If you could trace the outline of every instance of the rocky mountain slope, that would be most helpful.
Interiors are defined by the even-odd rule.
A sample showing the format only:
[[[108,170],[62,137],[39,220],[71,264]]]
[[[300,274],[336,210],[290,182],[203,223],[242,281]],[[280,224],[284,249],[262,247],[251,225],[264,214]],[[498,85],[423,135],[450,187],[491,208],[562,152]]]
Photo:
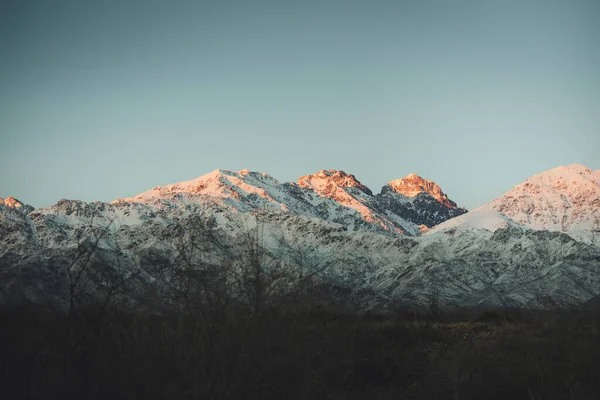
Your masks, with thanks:
[[[235,213],[219,205],[181,209],[176,215],[158,214],[137,225],[103,226],[98,218],[91,224],[73,220],[68,224],[61,222],[70,210],[65,207],[64,214],[20,213],[2,221],[2,240],[0,244],[0,286],[8,289],[0,303],[14,298],[15,286],[20,296],[39,302],[52,298],[58,304],[68,291],[65,267],[69,267],[83,246],[90,246],[100,237],[90,262],[104,286],[109,277],[120,277],[144,270],[128,291],[143,299],[156,278],[151,271],[183,267],[180,260],[181,243],[190,243],[198,237],[197,228],[212,225],[198,221],[212,221],[214,233],[219,236],[222,248],[229,249],[226,255],[216,248],[205,247],[197,257],[210,259],[218,269],[224,257],[242,263],[249,258],[244,247],[247,232],[254,232],[265,253],[265,265],[284,269],[316,272],[321,281],[347,291],[362,307],[382,310],[400,304],[426,304],[434,293],[445,306],[567,307],[581,303],[600,294],[600,248],[577,241],[562,233],[507,227],[492,232],[485,230],[439,232],[419,237],[393,237],[370,232],[349,232],[343,225],[275,210],[256,209],[246,213]],[[151,290],[164,290],[163,284],[158,287]]]
[[[13,197],[8,197],[6,198],[0,198],[0,211],[10,209],[12,209],[20,212],[26,214],[34,210],[34,208],[21,202]]]
[[[182,205],[215,203],[243,213],[256,208],[274,209],[342,224],[350,230],[377,232],[394,236],[399,234],[418,235],[422,225],[428,228],[467,211],[460,208],[446,196],[436,184],[413,175],[384,186],[380,194],[376,195],[353,175],[338,170],[322,170],[317,173],[300,177],[298,182],[281,183],[269,175],[261,172],[216,170],[210,173],[189,181],[158,187],[130,198],[120,199],[116,202],[132,202],[161,207],[161,204]],[[414,184],[401,186],[404,181]]]
[[[581,165],[576,164],[557,168],[532,176],[499,198],[486,205],[483,209],[492,209],[510,218],[517,223],[538,230],[546,230],[564,232],[578,239],[591,241],[595,234],[600,234],[600,185],[597,180],[598,170],[595,175],[591,170]]]
[[[600,171],[593,171],[581,165],[575,164],[556,168],[534,175],[493,201],[458,218],[440,225],[434,230],[461,229],[477,227],[492,230],[510,225],[516,225],[535,230],[545,230],[565,233],[578,240],[588,243],[600,244],[600,175]]]
[[[441,189],[437,184],[431,181],[414,174],[410,174],[405,178],[394,180],[385,185],[378,196],[380,203],[397,214],[419,225],[422,232],[445,221],[463,214],[467,212],[467,209],[458,207]]]
[[[51,207],[31,211],[22,203],[12,200],[0,203],[0,288],[0,304],[22,297],[38,302],[63,302],[68,289],[68,270],[85,261],[94,272],[95,284],[85,289],[88,294],[115,282],[127,282],[127,293],[140,302],[149,300],[154,292],[173,286],[164,278],[182,266],[182,252],[194,247],[198,265],[209,264],[218,269],[225,265],[239,265],[249,259],[247,240],[252,236],[261,247],[265,266],[295,274],[299,270],[316,274],[319,281],[343,289],[364,308],[384,309],[399,304],[426,304],[433,294],[446,306],[570,307],[600,295],[600,248],[572,234],[590,228],[593,236],[597,211],[594,173],[571,165],[534,177],[488,205],[465,214],[435,184],[413,175],[389,183],[376,196],[353,176],[342,171],[326,170],[299,178],[297,183],[280,183],[268,175],[256,172],[219,170],[190,181],[160,187],[109,204],[63,200]],[[421,224],[434,228],[419,236]],[[89,258],[82,257],[90,247],[95,251]],[[434,227],[436,221],[456,216]],[[557,221],[551,212],[560,212]]]

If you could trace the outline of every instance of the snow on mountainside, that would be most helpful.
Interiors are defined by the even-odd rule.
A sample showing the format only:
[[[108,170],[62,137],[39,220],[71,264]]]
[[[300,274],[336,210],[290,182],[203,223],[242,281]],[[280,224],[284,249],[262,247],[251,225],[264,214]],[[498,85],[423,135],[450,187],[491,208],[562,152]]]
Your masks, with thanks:
[[[519,225],[538,230],[546,230],[564,232],[577,239],[589,242],[596,241],[600,235],[600,183],[597,178],[598,174],[581,165],[575,164],[556,168],[532,176],[503,195],[482,207],[486,210],[493,210],[509,218]]]
[[[399,234],[406,234],[416,235],[419,231],[418,225],[414,222],[401,217],[394,213],[386,212],[382,210],[370,189],[363,185],[352,175],[348,174],[343,171],[331,170],[323,170],[318,173],[300,177],[297,184],[302,188],[309,191],[313,191],[322,198],[330,199],[350,209],[354,210],[362,216],[362,219],[371,224],[382,227],[384,230]]]
[[[407,196],[400,193],[375,195],[353,175],[338,170],[323,170],[317,173],[300,177],[297,183],[281,183],[268,174],[244,170],[238,171],[216,170],[198,178],[180,183],[157,187],[130,198],[118,199],[122,202],[137,202],[156,207],[174,207],[193,204],[218,203],[241,213],[260,208],[279,210],[342,224],[350,230],[379,232],[391,235],[407,234],[418,235],[422,225],[429,227],[466,211],[456,207],[434,183],[428,180],[429,186],[434,189],[431,193],[425,191],[416,196]],[[438,202],[434,196],[441,194],[445,202]]]
[[[460,231],[482,229],[493,231],[501,228],[516,227],[523,229],[545,230],[565,233],[577,240],[600,245],[600,174],[581,165],[575,164],[555,168],[532,176],[508,192],[485,205],[473,210],[466,214],[442,223],[428,232],[429,235],[441,231],[456,230]]]
[[[600,294],[600,248],[574,239],[579,231],[594,236],[599,207],[597,174],[579,165],[559,168],[534,176],[493,202],[470,212],[458,207],[433,183],[415,175],[391,182],[375,195],[352,175],[342,171],[326,170],[301,177],[297,183],[281,183],[269,175],[257,172],[217,170],[193,180],[155,188],[136,196],[108,203],[61,200],[56,205],[33,211],[14,199],[3,199],[0,205],[0,287],[23,287],[28,299],[39,302],[64,296],[64,267],[79,251],[82,238],[104,235],[98,245],[100,257],[94,261],[96,269],[109,264],[129,273],[141,267],[158,269],[178,263],[179,243],[201,226],[209,226],[220,235],[223,249],[237,249],[248,229],[260,226],[261,242],[278,265],[285,266],[300,258],[305,267],[321,273],[321,278],[356,295],[365,307],[382,307],[398,301],[425,304],[430,293],[439,290],[443,305],[462,305],[547,307],[547,301],[565,307],[584,302]],[[132,289],[156,285],[148,276],[140,275]],[[206,259],[220,259],[215,249],[207,249]],[[433,227],[424,235],[418,236],[419,225]],[[229,255],[230,260],[243,260],[245,256],[234,252]],[[10,295],[0,291],[0,303],[9,301]],[[417,235],[409,238],[400,232]]]
[[[333,196],[337,193],[336,188],[356,188],[369,196],[373,195],[371,190],[358,181],[358,180],[354,175],[345,173],[344,171],[330,170],[323,170],[315,174],[299,177],[298,184],[304,188],[310,188],[329,197]],[[342,201],[347,198],[342,197]]]
[[[381,189],[381,193],[377,195],[380,202],[386,208],[390,209],[397,214],[418,224],[422,227],[421,231],[424,231],[445,221],[463,214],[468,211],[464,208],[460,208],[452,201],[448,197],[441,189],[438,185],[431,181],[423,178],[415,174],[411,174],[404,178],[391,181]]]
[[[382,189],[382,193],[389,191],[407,196],[413,198],[422,193],[428,194],[441,204],[448,208],[457,208],[457,204],[452,201],[447,196],[436,183],[425,179],[415,174],[409,174],[409,175],[401,179],[394,180],[390,182]]]
[[[468,230],[456,235],[449,231],[441,231],[420,237],[392,237],[371,232],[350,232],[343,225],[273,209],[256,209],[241,214],[219,204],[199,204],[169,211],[165,207],[137,224],[109,225],[112,217],[147,210],[139,204],[121,203],[112,207],[63,201],[57,208],[29,214],[12,213],[9,224],[0,219],[0,287],[21,287],[30,301],[45,303],[49,298],[60,304],[68,288],[61,274],[71,258],[78,255],[81,237],[94,239],[99,232],[103,235],[98,245],[99,256],[93,259],[94,267],[100,271],[108,265],[119,269],[110,273],[127,274],[140,269],[160,270],[166,266],[177,265],[179,243],[192,236],[205,219],[214,219],[214,231],[219,234],[222,248],[235,250],[229,256],[234,261],[244,260],[244,254],[235,252],[248,229],[260,228],[260,242],[266,247],[265,251],[284,268],[298,260],[310,271],[319,272],[320,279],[349,291],[364,307],[379,309],[398,302],[424,304],[433,291],[438,291],[443,305],[546,307],[545,298],[562,307],[581,303],[600,294],[600,248],[575,241],[563,233],[516,229],[509,226],[495,231]],[[146,300],[145,292],[135,292],[151,285],[151,291],[165,290],[149,276],[141,274],[130,289],[137,299]],[[220,260],[218,249],[207,248],[204,259]],[[0,303],[10,301],[10,295],[0,291]]]
[[[44,220],[52,221],[56,224],[66,224],[75,226],[92,224],[98,226],[106,226],[117,229],[121,226],[126,225],[130,226],[137,225],[156,217],[158,213],[156,209],[142,204],[136,203],[118,202],[108,203],[98,202],[88,203],[76,200],[72,200],[62,199],[55,205],[49,207],[38,209],[28,215],[33,221]]]
[[[230,204],[239,206],[248,198],[259,200],[264,200],[262,205],[270,205],[274,208],[285,209],[285,205],[281,201],[285,194],[277,192],[279,182],[267,174],[245,170],[238,171],[216,170],[197,178],[179,183],[156,187],[131,198],[121,199],[128,201],[142,201],[157,198],[176,199],[182,196],[198,195],[211,196],[215,198],[232,200]]]
[[[7,208],[9,209],[13,209],[26,214],[34,210],[32,206],[25,204],[13,197],[10,196],[6,198],[0,198],[0,210]]]
[[[600,185],[600,170],[599,170],[592,172],[592,176],[596,182],[597,183]]]
[[[520,228],[520,226],[509,218],[496,211],[482,208],[478,208],[467,213],[446,221],[436,226],[427,232],[426,235],[431,235],[440,232],[471,231],[481,230],[494,231],[505,228]]]
[[[279,210],[342,224],[350,230],[375,231],[382,233],[395,234],[417,231],[411,221],[403,221],[407,227],[382,223],[374,218],[368,218],[372,215],[363,207],[353,207],[357,204],[337,200],[314,190],[305,188],[296,183],[281,183],[269,175],[261,172],[216,170],[210,173],[189,181],[154,188],[131,198],[121,199],[117,201],[137,202],[157,208],[165,207],[174,208],[193,205],[214,204],[226,207],[235,212],[248,212],[255,209],[264,209]],[[338,197],[344,192],[344,188],[339,190]]]

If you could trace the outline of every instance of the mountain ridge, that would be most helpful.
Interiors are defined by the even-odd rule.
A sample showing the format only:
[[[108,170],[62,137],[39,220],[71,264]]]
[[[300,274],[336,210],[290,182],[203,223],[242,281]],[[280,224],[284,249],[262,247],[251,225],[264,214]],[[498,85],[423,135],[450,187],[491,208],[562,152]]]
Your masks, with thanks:
[[[63,298],[65,292],[62,272],[70,257],[76,257],[84,239],[103,234],[97,245],[101,257],[94,261],[96,266],[113,265],[126,275],[141,265],[156,268],[177,264],[181,240],[193,240],[196,229],[207,229],[220,235],[224,248],[242,252],[229,254],[230,260],[238,262],[248,255],[240,247],[249,228],[259,231],[265,251],[276,265],[284,266],[299,260],[311,271],[321,271],[321,280],[353,292],[365,308],[381,308],[395,302],[426,304],[428,293],[438,289],[442,304],[456,306],[467,305],[525,307],[548,307],[541,299],[550,296],[555,304],[565,308],[582,303],[600,294],[600,248],[570,232],[544,230],[542,225],[527,226],[518,218],[523,215],[534,216],[538,210],[547,211],[548,200],[562,202],[567,195],[570,227],[581,225],[581,217],[596,216],[595,196],[597,183],[593,172],[575,166],[557,170],[515,186],[519,192],[501,197],[507,214],[514,209],[514,215],[508,216],[494,209],[495,203],[464,214],[463,209],[443,207],[444,197],[437,198],[410,183],[406,192],[384,191],[375,195],[355,177],[342,171],[324,170],[307,176],[302,182],[281,183],[267,174],[248,171],[217,170],[193,180],[157,187],[128,199],[117,199],[111,203],[62,200],[53,206],[26,212],[24,207],[0,206],[0,267],[0,287],[22,286],[32,302],[44,302],[48,297]],[[222,257],[215,249],[206,248],[207,260]],[[523,212],[531,202],[530,195],[539,195],[529,215]],[[149,277],[140,276],[140,287],[155,285]],[[422,235],[420,221],[428,222],[433,227]],[[0,304],[9,295],[0,292]],[[24,204],[13,199],[10,204]]]
[[[188,203],[204,201],[208,198],[242,212],[261,207],[276,209],[347,224],[351,230],[357,229],[364,230],[369,227],[376,231],[383,231],[393,235],[400,234],[418,235],[424,226],[430,227],[456,215],[466,212],[465,208],[457,208],[433,181],[424,181],[433,189],[430,194],[425,188],[418,194],[405,195],[398,191],[395,196],[387,195],[383,189],[381,193],[375,194],[358,180],[355,175],[349,174],[342,170],[325,169],[312,174],[302,176],[295,182],[282,183],[268,174],[245,169],[237,171],[218,169],[194,179],[173,184],[158,186],[134,196],[115,200],[119,201],[149,203],[157,199]]]

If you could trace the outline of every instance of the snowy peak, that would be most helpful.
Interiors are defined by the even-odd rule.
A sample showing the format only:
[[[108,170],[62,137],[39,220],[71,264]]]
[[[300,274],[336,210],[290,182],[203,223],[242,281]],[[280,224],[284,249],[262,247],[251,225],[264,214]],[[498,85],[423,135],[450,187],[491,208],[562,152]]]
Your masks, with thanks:
[[[0,264],[9,265],[32,298],[41,301],[60,297],[68,285],[60,268],[66,258],[80,254],[80,238],[101,236],[99,262],[115,262],[115,272],[136,271],[143,264],[145,272],[160,271],[180,258],[180,240],[192,239],[197,228],[209,223],[221,246],[209,246],[200,254],[203,260],[243,262],[248,253],[241,236],[260,225],[265,259],[284,268],[297,260],[324,282],[345,289],[367,309],[388,304],[387,300],[415,301],[425,305],[431,288],[440,288],[440,297],[450,305],[537,307],[540,295],[566,307],[600,295],[600,248],[573,240],[588,234],[586,243],[600,243],[600,171],[592,171],[579,164],[558,168],[533,176],[489,204],[466,214],[466,210],[455,206],[437,185],[414,174],[392,182],[375,196],[353,176],[342,171],[326,170],[300,178],[298,183],[282,183],[261,172],[218,170],[188,181],[157,187],[132,198],[108,203],[61,200],[56,205],[25,214],[21,211],[30,207],[13,198],[0,199]],[[132,281],[132,300],[146,298],[148,289],[166,293],[171,282],[143,273]],[[406,238],[403,233],[420,237]],[[566,234],[546,230],[563,230]],[[93,268],[94,275],[102,270]]]
[[[437,232],[463,232],[473,230],[482,230],[494,231],[505,228],[525,230],[563,232],[577,240],[589,243],[600,243],[600,185],[598,179],[599,174],[582,165],[575,164],[552,169],[532,176],[503,195],[489,203],[464,215],[449,220],[437,226],[426,234],[431,235]]]
[[[194,179],[178,183],[155,187],[150,190],[137,195],[131,198],[118,199],[128,201],[146,201],[155,198],[172,198],[181,195],[207,195],[219,198],[229,197],[238,198],[252,194],[256,195],[263,198],[270,198],[267,188],[279,185],[278,181],[269,175],[261,172],[252,172],[246,169],[238,171],[234,171],[218,169]]]
[[[594,241],[600,232],[600,185],[597,179],[597,173],[579,164],[575,164],[567,166],[561,166],[532,176],[503,195],[482,207],[496,211],[514,220],[517,224],[539,230],[547,230],[564,232],[579,240]]]
[[[448,197],[435,182],[423,178],[415,174],[411,174],[403,178],[391,181],[382,188],[381,193],[377,195],[380,202],[395,213],[421,226],[421,233],[447,220],[463,214],[468,211],[464,208],[460,208],[452,201]]]
[[[365,186],[352,174],[348,174],[342,170],[336,170],[328,169],[326,170],[322,170],[314,174],[303,176],[298,179],[298,183],[302,188],[311,189],[319,193],[329,197],[339,188],[356,188],[368,195],[372,196],[371,190]]]
[[[390,191],[396,193],[412,198],[422,193],[428,194],[436,200],[442,205],[448,208],[457,208],[456,203],[450,200],[448,197],[436,183],[430,180],[425,179],[413,173],[403,178],[390,181],[387,185],[383,187],[381,193],[384,194]]]
[[[364,185],[353,175],[340,170],[326,169],[316,173],[300,177],[297,182],[298,187],[308,193],[315,193],[321,198],[332,201],[347,209],[353,210],[367,223],[394,234],[418,234],[418,226],[412,221],[406,219],[394,213],[390,210],[384,211],[377,197],[373,196],[372,191]]]
[[[9,208],[16,208],[23,207],[24,203],[13,197],[10,196],[6,198],[0,198],[0,204]]]
[[[585,166],[578,164],[573,164],[571,165],[558,167],[535,175],[527,179],[523,184],[541,185],[545,185],[561,191],[567,190],[569,186],[575,186],[579,184],[596,183],[596,176],[598,171],[595,172]]]
[[[456,207],[434,183],[415,176],[421,180],[423,189],[418,189],[434,195],[417,196],[413,198],[394,193],[385,196],[375,195],[353,175],[341,170],[325,169],[313,174],[300,177],[297,182],[281,183],[268,174],[246,170],[234,171],[219,169],[197,178],[188,181],[157,187],[130,198],[117,199],[113,204],[124,202],[139,203],[162,210],[192,207],[203,204],[219,205],[237,212],[247,212],[257,209],[268,208],[342,224],[349,230],[374,231],[394,236],[400,234],[419,235],[422,226],[431,227],[467,211]]]
[[[17,199],[11,196],[10,196],[6,198],[0,198],[0,208],[4,207],[5,208],[14,209],[22,212],[26,214],[34,210],[35,209],[31,206],[23,203]]]

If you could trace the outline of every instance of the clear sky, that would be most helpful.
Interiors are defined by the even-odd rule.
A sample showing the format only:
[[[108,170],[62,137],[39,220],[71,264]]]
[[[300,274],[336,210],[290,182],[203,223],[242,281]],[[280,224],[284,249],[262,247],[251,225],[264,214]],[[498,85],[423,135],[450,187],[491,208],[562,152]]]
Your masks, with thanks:
[[[52,205],[62,198],[109,201],[141,192],[154,186],[191,179],[218,168],[259,170],[287,182],[328,167],[351,173],[377,193],[385,182],[413,172],[437,182],[458,204],[472,209],[494,199],[531,175],[561,165],[579,163],[600,170],[600,0],[352,1],[313,0],[295,1],[179,1],[4,0],[0,2],[0,198],[11,195],[37,207]]]

